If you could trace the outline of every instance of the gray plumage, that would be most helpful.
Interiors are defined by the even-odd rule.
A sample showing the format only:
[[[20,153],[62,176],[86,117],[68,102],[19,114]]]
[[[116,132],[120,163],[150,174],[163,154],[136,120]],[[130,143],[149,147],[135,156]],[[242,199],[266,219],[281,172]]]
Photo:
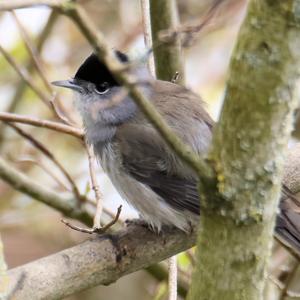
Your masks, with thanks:
[[[196,176],[192,170],[176,156],[174,152],[169,148],[156,130],[128,96],[125,97],[115,105],[110,102],[122,92],[123,87],[114,87],[103,97],[100,105],[87,94],[86,100],[82,94],[76,99],[76,104],[82,114],[88,140],[94,147],[95,152],[101,165],[122,197],[128,201],[153,228],[159,230],[163,224],[175,226],[187,232],[199,214],[199,202]],[[197,153],[204,153],[208,148],[211,138],[211,130],[213,122],[202,106],[203,104],[199,97],[187,89],[172,83],[157,80],[153,80],[149,77],[147,82],[143,83],[142,88],[147,96],[177,135]]]

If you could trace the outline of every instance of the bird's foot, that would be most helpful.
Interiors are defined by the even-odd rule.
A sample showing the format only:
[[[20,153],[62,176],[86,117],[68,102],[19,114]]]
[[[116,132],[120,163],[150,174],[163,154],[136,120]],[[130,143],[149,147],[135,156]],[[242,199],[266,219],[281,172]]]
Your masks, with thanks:
[[[134,225],[144,227],[148,229],[151,229],[151,227],[145,220],[138,218],[134,218],[136,219],[129,219],[125,220],[125,223],[127,227]]]

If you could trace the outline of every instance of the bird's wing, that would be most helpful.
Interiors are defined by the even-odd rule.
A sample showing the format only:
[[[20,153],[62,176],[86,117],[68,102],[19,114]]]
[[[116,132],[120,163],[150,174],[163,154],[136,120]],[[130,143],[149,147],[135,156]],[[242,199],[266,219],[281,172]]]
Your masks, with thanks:
[[[169,205],[176,209],[183,210],[187,210],[197,214],[199,213],[199,200],[197,190],[197,179],[193,172],[178,159],[175,154],[167,150],[166,146],[162,139],[152,127],[137,125],[127,125],[118,138],[120,155],[122,160],[124,171],[134,178],[138,181],[146,185],[165,200]]]
[[[288,186],[283,185],[282,190],[282,194],[280,204],[279,206],[280,210],[278,214],[276,219],[275,234],[278,239],[288,247],[292,248],[300,255],[300,206],[298,197],[293,194],[287,187]]]
[[[116,135],[123,164],[125,171],[138,181],[146,185],[173,207],[182,210],[187,210],[199,215],[199,200],[197,188],[197,177],[194,173],[166,144],[163,139],[141,112],[133,120],[119,127],[117,131]],[[153,93],[149,97],[156,108],[162,115],[166,121],[176,134],[197,153],[202,153],[207,151],[211,138],[211,130],[214,123],[203,107],[203,103],[199,96],[181,86],[167,82],[157,80],[153,82],[152,89]]]
[[[161,197],[172,207],[179,210],[187,210],[198,215],[200,210],[199,205],[199,199],[197,189],[197,182],[195,178],[183,178],[176,174],[169,173],[164,167],[165,163],[163,158],[158,155],[152,156],[151,158],[147,157],[139,159],[135,159],[134,161],[125,154],[123,154],[122,157],[124,169],[125,169],[127,173],[138,181],[150,187],[155,193]]]

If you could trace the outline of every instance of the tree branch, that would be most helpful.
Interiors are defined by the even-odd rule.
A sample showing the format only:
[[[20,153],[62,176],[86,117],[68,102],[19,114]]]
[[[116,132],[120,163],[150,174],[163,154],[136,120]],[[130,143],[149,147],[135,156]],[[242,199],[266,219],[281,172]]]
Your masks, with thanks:
[[[14,58],[0,45],[0,50],[1,54],[5,57],[6,60],[24,81],[36,94],[48,108],[51,108],[50,103],[50,97],[41,89],[39,87],[33,80],[29,73],[24,68],[19,65],[18,64]]]
[[[76,219],[80,221],[89,226],[93,226],[92,217],[85,208],[85,204],[78,205],[77,199],[73,197],[64,196],[60,194],[56,193],[49,189],[38,184],[34,181],[28,178],[23,174],[12,167],[2,158],[0,156],[0,178],[8,183],[15,189],[21,192],[26,194],[31,197],[38,200],[47,205],[63,213],[65,216]]]
[[[118,278],[165,259],[194,245],[195,241],[195,234],[189,235],[177,230],[165,230],[160,236],[141,226],[132,225],[127,228],[111,235],[101,235],[76,246],[17,268],[8,271],[12,287],[21,274],[25,275],[23,286],[14,293],[14,299],[19,300],[52,299],[60,299],[77,292],[100,284],[109,284],[116,281]]]
[[[36,49],[39,54],[42,50],[46,40],[51,32],[53,27],[55,23],[58,18],[58,14],[56,11],[52,11],[45,26],[41,32],[36,43]],[[16,83],[17,87],[10,104],[7,110],[9,112],[13,112],[23,95],[25,90],[26,84],[21,78],[17,84]],[[29,57],[31,58],[27,61],[25,69],[27,69],[30,74],[33,71],[34,67],[33,57]],[[2,134],[0,128],[0,138]]]
[[[83,139],[84,133],[82,129],[63,124],[62,123],[39,119],[34,117],[15,114],[12,113],[0,112],[0,120],[6,122],[12,122],[21,123],[34,126],[46,128],[52,130],[71,135],[78,138]]]
[[[179,78],[178,83],[184,85],[184,69],[182,61],[182,57],[181,44],[179,35],[176,35],[171,41],[163,41],[161,38],[161,34],[166,31],[175,31],[179,25],[177,8],[177,4],[175,0],[169,0],[153,1],[149,0],[150,8],[151,27],[152,35],[152,45],[155,65],[156,77],[162,80],[171,81],[177,71],[180,77]]]
[[[75,182],[72,177],[69,173],[55,156],[48,148],[34,137],[19,127],[11,123],[7,123],[7,125],[14,129],[18,134],[31,143],[33,147],[40,151],[54,163],[68,181],[72,189],[74,195],[78,202],[79,201],[86,201],[86,197],[83,195],[81,195],[79,190]]]

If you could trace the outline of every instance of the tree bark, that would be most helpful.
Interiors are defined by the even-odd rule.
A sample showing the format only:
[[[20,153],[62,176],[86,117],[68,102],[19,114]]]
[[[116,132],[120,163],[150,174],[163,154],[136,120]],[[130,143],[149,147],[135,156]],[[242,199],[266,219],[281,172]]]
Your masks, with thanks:
[[[300,43],[300,0],[264,0],[260,1],[252,0],[248,8],[248,14],[242,27],[231,63],[230,77],[220,121],[215,130],[213,144],[209,157],[217,175],[215,194],[208,190],[201,204],[202,210],[198,243],[197,265],[194,275],[188,299],[258,300],[262,298],[267,264],[270,254],[274,224],[280,191],[284,158],[292,125],[292,115],[297,103],[296,94],[296,85],[299,77],[300,57],[299,47]]]
[[[111,235],[104,234],[71,248],[67,249],[55,254],[35,261],[23,266],[13,269],[8,272],[10,279],[11,288],[14,288],[13,299],[18,300],[23,300],[60,299],[77,292],[101,284],[106,285],[116,281],[118,278],[161,261],[175,254],[185,250],[191,247],[195,244],[196,234],[188,235],[178,230],[168,229],[159,235],[150,231],[146,228],[132,225],[125,229]],[[22,284],[17,284],[22,278]]]
[[[154,56],[156,78],[170,82],[177,72],[179,73],[178,84],[184,84],[184,66],[182,62],[182,56],[180,37],[175,35],[170,41],[164,41],[161,37],[163,31],[174,31],[178,29],[179,21],[176,0],[149,0],[150,6],[151,29],[152,37],[152,45]]]

